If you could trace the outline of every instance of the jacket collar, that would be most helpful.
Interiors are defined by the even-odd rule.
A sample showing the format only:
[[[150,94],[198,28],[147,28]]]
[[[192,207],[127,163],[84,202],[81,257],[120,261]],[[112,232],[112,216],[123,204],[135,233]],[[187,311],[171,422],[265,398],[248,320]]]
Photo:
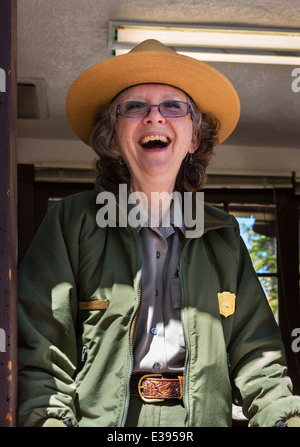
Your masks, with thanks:
[[[204,217],[204,233],[205,233],[212,230],[217,230],[219,229],[232,227],[236,226],[236,222],[231,219],[230,221],[227,216],[228,216],[232,217],[227,213],[216,208],[210,205],[205,204]],[[217,209],[217,213],[220,214],[220,217],[217,217],[210,212]]]

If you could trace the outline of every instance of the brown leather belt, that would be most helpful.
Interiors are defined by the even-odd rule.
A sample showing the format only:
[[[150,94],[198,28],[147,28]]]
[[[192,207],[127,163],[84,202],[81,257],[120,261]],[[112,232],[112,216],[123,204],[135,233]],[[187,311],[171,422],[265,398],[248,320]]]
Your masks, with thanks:
[[[131,395],[135,396],[139,396],[143,401],[148,403],[159,402],[163,401],[166,399],[182,399],[183,389],[183,376],[179,376],[172,378],[168,377],[164,377],[160,374],[149,374],[151,373],[141,376],[133,375],[131,379],[130,390],[131,388]]]

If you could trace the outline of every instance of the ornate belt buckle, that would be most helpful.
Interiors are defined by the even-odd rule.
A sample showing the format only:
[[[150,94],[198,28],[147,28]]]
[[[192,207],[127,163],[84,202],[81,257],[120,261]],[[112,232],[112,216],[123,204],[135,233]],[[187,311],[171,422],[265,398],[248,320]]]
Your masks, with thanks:
[[[152,397],[154,398],[149,397],[145,397],[143,396],[141,390],[145,387],[142,385],[142,381],[147,378],[151,379],[152,378],[158,377],[162,378],[163,377],[162,374],[145,374],[147,375],[143,375],[139,380],[138,385],[138,392],[140,397],[144,402],[148,403],[161,402],[165,400],[164,398],[158,398]]]

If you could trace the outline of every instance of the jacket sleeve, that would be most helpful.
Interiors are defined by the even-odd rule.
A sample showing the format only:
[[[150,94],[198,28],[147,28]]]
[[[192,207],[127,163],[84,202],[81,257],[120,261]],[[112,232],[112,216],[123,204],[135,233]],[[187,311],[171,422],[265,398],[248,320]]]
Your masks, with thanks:
[[[263,426],[268,427],[275,426],[278,421],[285,420],[291,416],[300,414],[300,397],[292,396],[292,386],[291,381],[287,374],[284,351],[279,328],[275,320],[260,283],[254,271],[249,254],[241,238],[241,243],[236,304],[236,312],[229,351],[234,389],[235,403],[242,404],[244,414],[249,420],[249,426]]]
[[[75,413],[75,403],[76,390],[73,378],[76,369],[77,357],[76,340],[74,324],[76,317],[77,305],[76,278],[76,249],[78,242],[73,232],[73,247],[66,242],[66,234],[71,232],[72,220],[66,226],[62,203],[58,203],[49,211],[37,233],[22,263],[19,273],[19,391],[18,426],[35,426],[40,424],[42,420],[49,418],[63,419],[70,418],[77,424]]]

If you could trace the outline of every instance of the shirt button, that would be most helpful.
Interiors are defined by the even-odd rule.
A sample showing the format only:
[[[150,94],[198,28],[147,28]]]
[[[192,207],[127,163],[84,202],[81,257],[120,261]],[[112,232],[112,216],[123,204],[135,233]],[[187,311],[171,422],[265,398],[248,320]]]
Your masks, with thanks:
[[[157,298],[158,294],[158,290],[156,289],[155,297],[156,296]]]
[[[153,369],[156,371],[159,371],[161,369],[161,365],[159,363],[155,362],[153,365]]]
[[[159,259],[160,257],[160,253],[158,250],[156,253],[156,258]]]
[[[157,333],[157,328],[153,327],[153,329],[152,327],[150,332],[154,335],[158,334]]]

